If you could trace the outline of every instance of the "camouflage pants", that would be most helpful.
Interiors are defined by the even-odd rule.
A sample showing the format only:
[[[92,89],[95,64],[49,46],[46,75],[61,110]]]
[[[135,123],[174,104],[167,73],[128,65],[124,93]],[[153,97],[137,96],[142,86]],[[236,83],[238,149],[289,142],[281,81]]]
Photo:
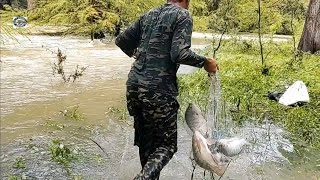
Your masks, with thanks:
[[[133,144],[139,146],[139,153],[142,170],[135,178],[137,180],[154,179],[158,179],[161,171],[165,165],[169,162],[173,155],[177,150],[177,113],[179,108],[179,104],[175,96],[152,91],[142,87],[132,86],[127,86],[127,107],[130,115],[134,117],[135,139]]]

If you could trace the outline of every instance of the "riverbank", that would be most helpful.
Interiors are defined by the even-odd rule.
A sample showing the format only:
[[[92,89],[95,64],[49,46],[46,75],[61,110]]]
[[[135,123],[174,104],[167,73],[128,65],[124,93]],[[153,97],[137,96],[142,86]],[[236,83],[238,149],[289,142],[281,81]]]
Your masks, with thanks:
[[[12,31],[16,31],[24,35],[43,35],[54,36],[69,35],[76,36],[74,35],[80,36],[84,36],[90,38],[88,35],[85,35],[68,33],[68,31],[71,27],[66,26],[62,26],[42,25],[28,24],[27,28],[26,29],[22,29],[16,30],[17,29],[12,29]],[[237,34],[231,35],[226,34],[221,38],[224,40],[229,40],[233,39],[240,40],[249,40],[258,41],[258,35],[254,33],[241,33]],[[291,40],[293,36],[287,35],[279,35],[266,34],[262,35],[262,40],[265,41],[283,42],[287,42]],[[192,34],[192,38],[197,39],[206,39],[209,41],[215,39],[220,39],[221,35],[221,34],[216,33],[200,32],[193,32]],[[11,24],[7,24],[7,26],[11,26]],[[107,38],[113,38],[108,36],[107,36]]]
[[[232,40],[232,39],[236,40],[247,41],[249,40],[258,41],[259,39],[258,35],[253,33],[238,33],[240,34],[230,35],[226,34],[222,36],[222,40]],[[267,42],[267,41],[282,42],[287,42],[291,40],[292,38],[292,36],[288,35],[279,35],[263,34],[262,37],[262,41]],[[219,39],[221,38],[221,34],[213,33],[194,32],[193,32],[192,34],[192,38],[199,38],[211,40],[215,39]]]

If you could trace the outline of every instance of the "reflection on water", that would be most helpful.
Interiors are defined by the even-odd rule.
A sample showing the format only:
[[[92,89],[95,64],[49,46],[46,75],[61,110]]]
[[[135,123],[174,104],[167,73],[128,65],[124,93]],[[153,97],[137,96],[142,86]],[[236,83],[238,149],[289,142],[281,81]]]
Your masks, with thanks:
[[[111,107],[123,107],[125,103],[125,81],[127,73],[133,60],[129,58],[111,43],[105,44],[99,41],[92,41],[76,37],[64,37],[30,36],[29,39],[18,37],[19,43],[14,41],[6,43],[1,49],[1,158],[1,177],[18,176],[24,175],[31,179],[71,179],[77,175],[81,176],[85,179],[132,179],[140,169],[137,148],[133,146],[133,136],[132,121],[123,122],[115,121],[109,112]],[[319,173],[315,171],[314,164],[310,164],[309,172],[301,166],[289,166],[292,159],[286,158],[290,152],[284,156],[279,149],[292,150],[292,146],[285,133],[277,126],[268,124],[260,125],[247,124],[243,127],[233,127],[232,132],[247,138],[253,145],[247,152],[234,159],[223,179],[310,179],[320,177]],[[183,124],[179,122],[179,134],[178,151],[164,170],[161,179],[190,179],[192,168],[189,158],[191,147],[191,137],[186,131]],[[61,139],[68,144],[79,149],[79,158],[71,164],[72,174],[69,175],[63,166],[52,161],[47,145],[55,138]],[[49,51],[57,51],[58,47],[68,56],[65,65],[66,73],[72,73],[77,64],[81,66],[89,66],[82,77],[74,83],[63,84],[59,76],[52,76],[51,65],[57,56]],[[78,121],[66,118],[60,112],[79,105],[79,112],[85,119]],[[22,169],[11,168],[15,159],[20,156],[26,160],[26,168]],[[203,48],[209,43],[203,40],[195,40],[192,48]],[[191,72],[195,69],[183,65],[178,73],[186,73]],[[197,167],[195,179],[202,179],[203,171]],[[98,146],[89,139],[89,136],[98,143],[106,151],[105,155]],[[320,158],[311,152],[310,158]]]

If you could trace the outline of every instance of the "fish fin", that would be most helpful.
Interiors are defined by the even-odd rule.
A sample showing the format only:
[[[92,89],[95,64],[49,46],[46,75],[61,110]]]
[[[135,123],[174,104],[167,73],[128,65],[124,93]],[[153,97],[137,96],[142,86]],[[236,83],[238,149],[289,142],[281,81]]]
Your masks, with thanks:
[[[219,160],[218,159],[215,155],[216,155],[216,153],[212,154],[211,152],[211,157],[214,162],[218,165],[219,164]]]
[[[227,166],[219,161],[221,160],[217,158],[220,158],[218,157],[214,157],[220,154],[214,154],[216,155],[211,154],[212,159],[214,162],[213,172],[219,176],[221,176],[225,173]]]

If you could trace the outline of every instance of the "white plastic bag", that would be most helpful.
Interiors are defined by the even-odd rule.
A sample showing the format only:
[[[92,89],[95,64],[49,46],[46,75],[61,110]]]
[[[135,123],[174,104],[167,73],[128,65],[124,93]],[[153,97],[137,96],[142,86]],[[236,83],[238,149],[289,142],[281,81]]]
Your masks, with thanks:
[[[299,102],[308,102],[310,101],[308,91],[306,85],[301,81],[297,81],[287,89],[284,94],[280,97],[279,102],[280,103],[287,106],[292,105]]]

